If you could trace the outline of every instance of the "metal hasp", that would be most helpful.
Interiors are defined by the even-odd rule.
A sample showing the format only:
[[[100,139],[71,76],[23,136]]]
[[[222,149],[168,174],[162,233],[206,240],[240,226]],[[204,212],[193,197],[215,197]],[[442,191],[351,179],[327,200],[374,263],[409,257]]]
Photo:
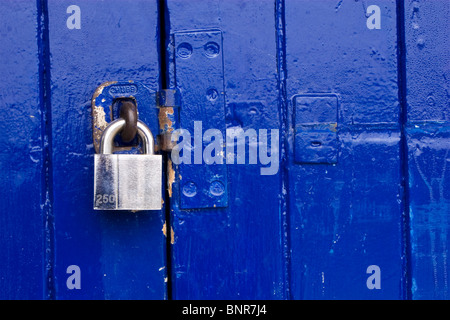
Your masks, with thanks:
[[[141,121],[137,122],[138,135],[142,141],[142,149],[144,154],[140,155],[134,154],[112,154],[114,150],[114,138],[125,126],[127,122],[123,119],[119,119],[112,122],[103,132],[100,142],[100,154],[95,154],[94,171],[94,210],[160,210],[162,207],[162,194],[161,190],[162,176],[162,155],[154,155],[154,146],[153,135],[147,126]]]
[[[139,82],[135,82],[131,81],[111,81],[101,84],[95,91],[91,101],[93,128],[93,142],[95,150],[98,154],[100,141],[102,134],[110,122],[120,118],[121,106],[128,103],[134,104],[136,108],[136,112],[139,118],[154,132],[158,132],[159,128],[158,117],[159,110],[156,105],[156,93],[152,91],[146,86]],[[132,146],[127,146],[124,149],[132,150]]]
[[[304,95],[296,95],[293,99],[295,116],[295,129],[294,158],[296,163],[312,163],[333,164],[337,163],[338,151],[337,123],[338,105],[338,99],[336,95],[332,94],[308,94]]]
[[[175,73],[176,86],[182,94],[182,101],[180,111],[180,127],[190,133],[192,138],[192,163],[182,163],[178,165],[179,171],[180,207],[184,209],[223,207],[228,207],[227,169],[225,162],[225,155],[222,163],[216,163],[206,164],[202,156],[204,151],[203,141],[199,141],[193,137],[199,133],[203,138],[203,133],[209,129],[219,129],[225,137],[225,107],[223,61],[222,32],[218,30],[208,31],[178,32],[173,34],[174,47]]]

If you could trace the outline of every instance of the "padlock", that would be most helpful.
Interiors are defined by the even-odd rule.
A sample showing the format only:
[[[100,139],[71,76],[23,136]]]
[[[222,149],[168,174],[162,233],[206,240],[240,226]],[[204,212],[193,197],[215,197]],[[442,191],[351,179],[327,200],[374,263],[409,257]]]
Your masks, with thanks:
[[[152,132],[143,122],[138,120],[137,127],[137,131],[138,135],[142,141],[142,148],[143,154],[113,154],[114,148],[114,137],[124,128],[126,121],[120,118],[109,124],[103,133],[100,142],[99,154],[95,154],[94,163],[94,210],[160,210],[162,206],[162,155],[154,155],[154,142]]]

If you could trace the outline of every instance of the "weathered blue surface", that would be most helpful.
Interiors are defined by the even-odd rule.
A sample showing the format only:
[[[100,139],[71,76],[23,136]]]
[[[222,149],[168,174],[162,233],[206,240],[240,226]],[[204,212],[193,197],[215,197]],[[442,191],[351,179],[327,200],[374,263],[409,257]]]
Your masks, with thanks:
[[[449,171],[450,161],[450,119],[449,86],[450,73],[449,64],[449,27],[450,2],[444,0],[440,1],[419,2],[415,1],[406,3],[405,8],[406,60],[406,93],[408,108],[407,131],[410,204],[411,272],[412,299],[450,299],[450,263],[449,259],[450,235],[450,175]]]
[[[337,127],[338,143],[337,164],[307,164],[294,162],[292,139],[288,143],[288,166],[289,232],[291,253],[290,268],[291,293],[293,299],[332,299],[336,298],[369,299],[402,299],[403,270],[402,265],[402,227],[400,159],[400,134],[398,122],[399,109],[397,80],[396,27],[396,10],[395,1],[377,1],[382,9],[382,29],[370,31],[366,26],[365,2],[306,1],[286,1],[286,54],[288,114],[293,114],[293,96],[297,94],[332,94],[338,97]],[[366,282],[369,275],[365,272],[370,265],[378,265],[381,271],[381,289],[367,289]],[[315,118],[330,118],[329,111],[321,107],[316,109]],[[297,147],[297,134],[293,139]]]
[[[227,167],[221,156],[221,163],[205,163],[203,154],[209,151],[204,148],[201,134],[210,129],[221,136],[225,137],[225,107],[223,65],[223,49],[222,32],[215,30],[186,32],[175,33],[173,37],[175,63],[176,86],[180,91],[183,98],[179,127],[190,133],[191,139],[188,143],[192,146],[188,163],[180,163],[179,173],[183,178],[180,195],[181,208],[186,209],[224,207],[228,205]]]
[[[449,276],[449,241],[450,223],[449,219],[450,205],[450,176],[449,171],[450,127],[448,123],[419,123],[408,129],[409,164],[410,174],[409,183],[411,198],[410,208],[412,253],[411,265],[412,287],[412,297],[416,299],[450,299]]]
[[[0,125],[2,133],[0,212],[0,298],[12,299],[450,299],[449,272],[450,155],[449,56],[449,1],[355,0],[191,0],[124,0],[98,1],[37,0],[0,2],[1,72],[5,80],[0,84]],[[94,153],[91,100],[97,87],[106,81],[138,81],[154,92],[166,87],[179,88],[179,100],[161,95],[163,108],[155,109],[155,100],[138,103],[139,115],[153,131],[167,134],[180,127],[189,130],[194,142],[195,121],[202,121],[202,133],[214,127],[226,138],[226,132],[279,129],[278,166],[273,175],[262,175],[263,163],[250,164],[249,152],[262,141],[245,141],[245,164],[240,164],[236,154],[228,164],[224,139],[224,164],[184,164],[166,163],[164,209],[159,212],[94,212],[92,206]],[[81,289],[67,289],[68,266],[77,264],[81,271]],[[381,29],[368,29],[369,5],[378,5],[381,13]],[[67,28],[70,4],[81,8],[81,29]],[[370,289],[367,284],[374,265],[379,267],[381,288]],[[94,104],[108,109],[113,98],[107,89]]]
[[[339,100],[337,95],[332,94],[308,94],[304,95],[296,95],[292,98],[294,123],[294,159],[296,163],[314,163],[319,164],[324,163],[333,164],[337,163],[338,154],[339,152],[337,132],[337,124]]]
[[[0,84],[0,127],[2,131],[3,148],[0,154],[0,179],[2,187],[0,191],[0,299],[38,299],[43,297],[46,277],[45,264],[45,236],[44,221],[46,202],[44,170],[45,158],[45,136],[40,88],[38,36],[37,22],[39,14],[35,2],[13,1],[1,1],[0,6],[0,39],[2,44],[0,48],[0,69],[3,79]]]
[[[165,237],[162,230],[164,225],[164,212],[149,212],[125,213],[97,212],[93,211],[93,160],[94,150],[92,136],[91,99],[97,86],[107,81],[133,80],[142,82],[155,92],[159,88],[158,25],[157,1],[135,1],[131,2],[117,1],[77,1],[82,13],[81,28],[71,30],[66,27],[66,8],[73,3],[69,1],[48,1],[49,29],[49,42],[51,53],[51,100],[53,145],[52,149],[53,179],[54,253],[55,299],[93,299],[162,299],[166,297],[165,272]],[[78,265],[81,270],[81,290],[68,290],[66,286],[67,275],[66,270],[69,265]],[[145,115],[153,106],[141,106],[137,106]],[[153,132],[157,132],[155,126],[149,123]]]
[[[172,248],[172,293],[174,299],[282,299],[286,297],[285,261],[283,251],[282,224],[279,195],[281,191],[280,174],[260,176],[261,165],[249,165],[248,158],[245,164],[228,164],[228,206],[224,208],[214,208],[183,210],[180,204],[179,184],[185,181],[185,176],[178,177],[179,170],[175,167],[171,212],[174,241]],[[276,45],[274,11],[274,1],[171,1],[167,2],[169,34],[195,30],[221,30],[223,38],[223,67],[225,98],[226,128],[279,129],[280,121],[278,105]],[[190,68],[183,68],[184,74],[178,75],[176,65],[170,79],[175,85],[179,78],[205,83],[218,74],[197,73],[197,70],[205,70],[201,60],[193,60]],[[199,111],[183,105],[183,97],[180,112],[180,119],[195,121]],[[187,94],[205,97],[207,93],[204,87],[190,85],[199,92]],[[222,130],[222,121],[215,128]],[[215,83],[220,83],[222,79],[217,79]]]

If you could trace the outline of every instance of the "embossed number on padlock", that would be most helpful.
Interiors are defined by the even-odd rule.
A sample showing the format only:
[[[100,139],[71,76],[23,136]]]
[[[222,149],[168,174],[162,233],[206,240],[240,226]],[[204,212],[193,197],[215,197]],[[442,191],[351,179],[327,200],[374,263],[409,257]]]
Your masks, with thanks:
[[[162,174],[162,155],[154,155],[154,143],[153,136],[150,130],[142,121],[137,121],[138,135],[142,141],[142,146],[143,154],[113,154],[114,146],[113,142],[116,135],[122,130],[125,125],[125,120],[120,118],[109,124],[107,128],[103,132],[100,143],[99,154],[95,154],[94,173],[94,210],[160,210],[162,206],[161,200]]]

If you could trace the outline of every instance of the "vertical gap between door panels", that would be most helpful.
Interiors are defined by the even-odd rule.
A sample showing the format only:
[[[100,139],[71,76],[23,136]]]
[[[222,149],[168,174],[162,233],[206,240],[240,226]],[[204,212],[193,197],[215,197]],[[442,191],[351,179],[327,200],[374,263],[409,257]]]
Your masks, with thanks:
[[[169,79],[168,58],[167,49],[170,33],[169,27],[170,27],[166,0],[158,0],[158,24],[159,56],[159,81],[161,90],[169,88]],[[163,183],[165,192],[164,197],[165,220],[166,230],[166,241],[165,245],[166,249],[166,264],[167,280],[166,284],[167,292],[167,300],[173,300],[172,289],[172,252],[171,243],[172,231],[171,224],[172,226],[171,215],[171,199],[168,193],[167,178]],[[169,166],[169,156],[168,152],[163,152],[164,163]]]
[[[289,114],[288,105],[286,85],[286,75],[287,77],[286,57],[285,0],[275,0],[275,24],[276,34],[277,66],[277,81],[278,101],[280,117],[280,128],[281,132],[280,149],[281,150],[280,157],[280,178],[281,182],[280,203],[279,213],[281,225],[280,236],[282,240],[282,247],[284,268],[283,273],[283,286],[284,290],[283,295],[284,299],[292,299],[290,291],[290,252],[289,229],[289,204],[288,197],[289,191],[288,180],[288,129],[289,123],[288,118]]]
[[[52,130],[51,107],[50,61],[48,5],[46,0],[37,0],[37,33],[39,65],[39,96],[41,112],[41,126],[42,152],[43,164],[41,176],[41,182],[42,190],[41,203],[43,222],[43,247],[44,251],[43,258],[43,299],[56,299],[54,269],[54,221],[52,208],[53,202],[53,179],[52,156]]]
[[[279,107],[281,118],[281,129],[283,133],[283,138],[281,144],[282,152],[280,162],[282,168],[281,177],[282,188],[288,189],[287,168],[287,141],[288,109],[286,93],[286,83],[285,42],[284,0],[275,0],[275,16],[276,28],[277,50],[278,92]],[[159,29],[160,71],[160,82],[163,90],[169,88],[169,75],[167,46],[169,41],[170,32],[169,34],[170,23],[166,0],[158,0],[159,11]],[[289,286],[290,281],[289,270],[289,257],[288,218],[288,203],[286,193],[282,193],[280,204],[280,209],[281,227],[280,234],[282,238],[284,266],[284,291],[283,295],[285,299],[290,299]],[[171,218],[170,214],[171,200],[166,191],[166,197],[167,201],[165,201],[167,234],[166,240],[167,272],[168,280],[167,285],[168,295],[168,299],[172,299],[173,295],[172,290],[171,240]],[[167,153],[164,160],[168,159]]]
[[[410,229],[409,182],[408,155],[408,149],[406,132],[407,120],[407,100],[406,95],[407,91],[406,80],[406,54],[404,0],[396,0],[397,16],[397,55],[398,77],[398,94],[400,107],[399,118],[401,132],[400,149],[401,174],[403,194],[402,238],[403,248],[402,246],[403,262],[403,280],[402,287],[403,299],[411,300],[411,288],[411,252]]]

